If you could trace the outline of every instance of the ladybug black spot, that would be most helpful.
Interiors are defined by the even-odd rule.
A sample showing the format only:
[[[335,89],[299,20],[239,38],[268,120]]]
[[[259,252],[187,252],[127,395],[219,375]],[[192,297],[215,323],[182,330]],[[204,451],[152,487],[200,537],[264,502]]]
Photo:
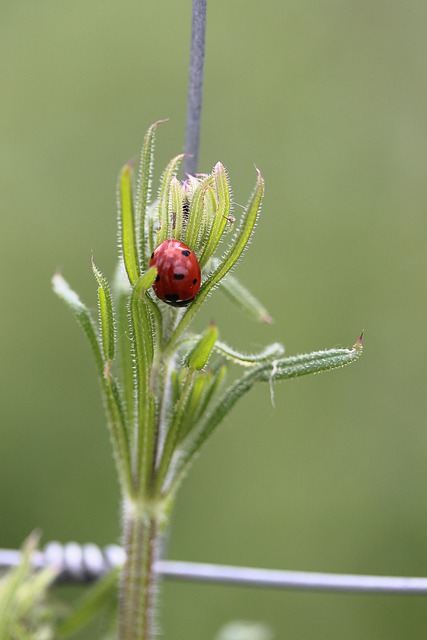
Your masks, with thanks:
[[[149,259],[153,259],[154,257],[154,251],[151,255],[151,258]]]
[[[193,284],[195,285],[197,283],[197,279],[193,279]]]
[[[190,256],[190,254],[191,252],[187,250],[183,250],[182,252],[181,250],[182,255],[186,256],[186,257]]]
[[[161,276],[157,275],[155,281],[158,282],[160,281],[160,277]]]
[[[184,274],[180,273],[175,273],[174,276],[173,276],[175,280],[180,280],[184,279]]]

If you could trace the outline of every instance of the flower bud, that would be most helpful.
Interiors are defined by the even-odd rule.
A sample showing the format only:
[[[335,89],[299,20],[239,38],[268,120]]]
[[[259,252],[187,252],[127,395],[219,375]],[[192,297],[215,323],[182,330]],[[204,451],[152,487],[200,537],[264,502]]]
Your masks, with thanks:
[[[201,338],[187,357],[187,364],[188,368],[198,371],[202,370],[206,365],[208,361],[215,344],[218,337],[218,330],[215,324],[211,323]]]

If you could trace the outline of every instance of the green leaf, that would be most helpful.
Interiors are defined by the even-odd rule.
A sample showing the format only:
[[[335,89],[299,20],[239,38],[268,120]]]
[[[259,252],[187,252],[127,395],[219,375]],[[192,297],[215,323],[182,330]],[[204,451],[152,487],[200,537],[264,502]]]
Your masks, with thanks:
[[[241,366],[253,366],[261,362],[270,361],[274,358],[280,358],[284,353],[284,347],[279,343],[274,343],[265,347],[262,351],[257,354],[245,354],[238,351],[221,342],[217,342],[215,346],[215,350],[226,358]]]
[[[184,216],[183,214],[184,196],[181,185],[175,175],[172,179],[170,187],[170,193],[171,209],[172,221],[171,238],[175,238],[181,240],[183,229],[183,220]]]
[[[203,393],[211,381],[210,379],[212,376],[208,373],[200,372],[194,380],[194,382],[185,410],[181,426],[179,432],[179,441],[183,440],[191,429],[195,426],[199,407],[205,394]]]
[[[119,180],[118,199],[119,221],[119,234],[122,254],[124,263],[129,280],[132,285],[135,285],[138,280],[140,271],[138,254],[136,245],[135,222],[133,207],[132,182],[132,166],[128,162],[123,168],[120,174]]]
[[[230,192],[226,170],[222,164],[218,162],[213,171],[217,205],[217,210],[207,243],[199,260],[201,267],[203,267],[215,251],[218,245],[229,218],[230,214]]]
[[[135,370],[137,386],[137,442],[136,461],[138,472],[138,476],[142,481],[142,485],[139,490],[144,491],[147,485],[149,475],[151,471],[155,432],[154,428],[155,408],[154,399],[150,385],[150,379],[156,339],[153,330],[154,325],[150,309],[150,301],[145,292],[154,282],[157,272],[156,268],[152,267],[140,278],[133,291],[130,306],[130,312],[131,330],[135,356]]]
[[[97,582],[90,588],[85,591],[83,595],[76,604],[70,614],[60,622],[57,630],[59,637],[64,638],[74,634],[90,622],[90,620],[100,614],[106,606],[110,605],[116,594],[118,580],[120,572],[119,568],[112,570]]]
[[[129,494],[132,494],[132,483],[127,424],[119,391],[111,373],[109,362],[104,362],[101,348],[94,323],[86,307],[75,292],[71,290],[68,284],[60,274],[55,274],[52,281],[54,291],[67,305],[72,311],[88,337],[97,365],[107,412],[107,420],[113,446],[113,451],[122,490]]]
[[[141,380],[145,380],[145,384],[147,384],[149,375],[149,370],[153,360],[154,350],[154,336],[152,330],[152,323],[150,317],[148,298],[145,296],[145,292],[151,287],[155,280],[157,273],[157,269],[153,266],[141,277],[134,288],[131,299],[132,328],[135,341],[136,356],[138,369],[140,364]]]
[[[257,170],[258,177],[256,186],[249,202],[246,208],[235,236],[230,247],[212,274],[210,274],[205,284],[208,291],[220,281],[230,270],[234,266],[241,256],[249,241],[253,232],[260,212],[264,189],[264,182],[260,172]]]
[[[194,248],[196,255],[202,254],[203,248],[207,245],[217,213],[217,203],[215,198],[214,189],[209,185],[205,187],[204,196],[203,218],[202,219],[200,235]]]
[[[210,324],[206,331],[187,357],[187,366],[191,369],[199,371],[205,367],[208,361],[218,336],[218,329],[214,324]]]
[[[104,362],[100,344],[97,335],[96,327],[87,307],[83,304],[76,292],[71,289],[66,281],[61,274],[57,273],[52,278],[53,290],[66,304],[70,308],[78,322],[84,331],[89,341],[97,365],[98,371],[102,379],[104,375]]]
[[[145,136],[141,152],[137,183],[136,202],[135,208],[137,233],[139,241],[139,255],[141,263],[148,263],[150,253],[147,241],[148,236],[147,211],[150,198],[150,192],[152,180],[155,137],[157,126],[168,120],[159,120],[150,126]]]
[[[46,633],[44,637],[50,637],[53,639],[53,619],[50,621],[52,624],[46,625],[47,621],[46,618],[54,617],[51,605],[47,603],[48,592],[57,576],[57,571],[52,567],[46,567],[33,573],[29,573],[16,593],[15,606],[9,608],[9,612],[13,611],[13,616],[20,627],[33,623],[34,627],[33,632],[28,637],[32,639],[38,637],[37,632],[41,631],[40,627],[42,623]],[[15,637],[13,633],[6,637]],[[47,635],[48,629],[51,635]]]
[[[181,385],[180,372],[174,367],[171,372],[170,381],[172,397],[172,402],[171,400],[172,405],[176,403],[180,397],[181,389]]]
[[[204,416],[210,403],[215,395],[217,391],[220,387],[223,380],[227,372],[227,368],[223,363],[218,369],[213,371],[208,385],[205,387],[203,396],[197,407],[197,411],[195,412],[194,419],[195,424],[202,416]]]
[[[170,464],[180,435],[182,425],[184,421],[186,413],[186,409],[190,398],[195,376],[194,370],[189,370],[185,378],[177,408],[172,417],[166,437],[159,465],[156,472],[156,476],[154,488],[154,495],[161,495],[167,475],[170,468]]]
[[[10,636],[11,626],[16,620],[16,602],[19,588],[29,573],[30,567],[31,555],[34,551],[38,541],[38,537],[33,534],[27,541],[24,547],[22,557],[21,563],[7,574],[0,582],[0,638],[5,640]]]
[[[10,571],[0,579],[0,640],[7,640],[21,637],[27,639],[32,638],[35,627],[41,615],[47,616],[43,602],[47,595],[48,590],[57,575],[57,571],[51,567],[34,572],[31,565],[31,561],[39,540],[39,535],[33,532],[23,545],[21,560],[18,566]],[[53,633],[45,636],[53,639]],[[17,635],[22,631],[23,636]],[[46,624],[46,633],[48,628]]]
[[[341,367],[356,361],[362,353],[361,337],[352,348],[330,349],[266,362],[250,370],[230,386],[205,417],[195,432],[191,432],[189,436],[182,446],[180,467],[176,474],[175,485],[177,486],[184,476],[190,464],[201,447],[226,415],[228,415],[235,403],[258,382],[267,382],[271,383],[278,380],[300,377]]]
[[[185,235],[184,243],[191,248],[195,249],[203,227],[204,205],[204,197],[207,187],[213,183],[213,176],[207,176],[207,177],[199,181],[192,195]]]
[[[168,349],[172,348],[182,332],[187,328],[212,288],[216,286],[240,258],[253,232],[259,213],[264,190],[264,183],[260,173],[257,169],[258,173],[257,184],[247,207],[241,221],[240,226],[235,236],[234,241],[216,269],[205,279],[195,299],[188,307],[174,331],[171,337],[168,345]]]
[[[150,318],[153,336],[153,341],[154,347],[161,349],[162,345],[163,335],[163,317],[161,311],[156,303],[148,293],[146,299],[146,303],[148,306],[150,314]]]
[[[97,268],[92,257],[92,268],[96,279],[98,283],[98,297],[101,333],[104,356],[105,360],[110,361],[114,360],[115,350],[115,332],[113,307],[110,289],[109,285],[106,279],[103,275]]]
[[[182,159],[185,154],[180,154],[171,160],[164,172],[162,177],[160,189],[158,210],[159,214],[159,226],[156,243],[157,246],[170,237],[172,224],[169,215],[169,207],[170,189],[173,177],[175,177]]]
[[[117,317],[117,343],[119,380],[123,393],[126,410],[127,421],[130,425],[134,424],[135,399],[134,374],[134,366],[132,350],[132,345],[128,330],[129,299],[132,291],[122,262],[120,261],[117,267],[113,282],[113,291],[115,302]]]
[[[103,388],[104,399],[107,416],[107,422],[110,434],[113,450],[113,455],[115,460],[119,481],[123,494],[129,497],[134,495],[134,489],[130,450],[130,429],[126,421],[126,415],[123,407],[120,392],[107,366],[105,373],[102,390]]]
[[[273,320],[267,310],[261,302],[243,285],[232,274],[228,274],[220,283],[220,290],[238,307],[249,317],[258,322],[264,322],[272,325]]]

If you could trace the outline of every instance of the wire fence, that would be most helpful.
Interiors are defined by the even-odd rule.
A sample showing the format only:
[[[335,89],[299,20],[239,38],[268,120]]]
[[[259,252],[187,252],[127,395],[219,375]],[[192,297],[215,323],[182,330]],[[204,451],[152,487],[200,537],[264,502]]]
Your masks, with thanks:
[[[156,565],[157,573],[166,578],[193,581],[257,587],[317,591],[353,592],[362,593],[427,595],[427,578],[421,577],[377,576],[277,570],[168,560],[159,560]],[[33,564],[36,569],[51,566],[59,571],[58,582],[90,583],[100,578],[115,568],[119,568],[124,563],[125,553],[119,545],[109,545],[103,548],[91,543],[81,545],[75,542],[70,542],[63,545],[58,542],[50,542],[40,551],[35,552],[33,556]],[[7,569],[18,565],[21,559],[21,552],[16,550],[0,549],[0,568]]]

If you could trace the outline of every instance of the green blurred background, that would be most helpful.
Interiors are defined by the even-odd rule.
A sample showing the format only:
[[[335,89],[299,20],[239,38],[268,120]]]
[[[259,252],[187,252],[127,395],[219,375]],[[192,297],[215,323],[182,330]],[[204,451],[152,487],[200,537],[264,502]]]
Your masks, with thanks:
[[[229,170],[236,204],[245,204],[255,179],[254,161],[267,179],[263,213],[253,244],[235,273],[263,299],[277,322],[272,326],[253,326],[218,293],[205,304],[203,320],[216,319],[224,339],[239,348],[253,348],[280,339],[290,354],[339,345],[351,345],[365,328],[365,355],[359,363],[342,371],[276,386],[276,409],[272,408],[267,386],[256,388],[235,410],[197,461],[178,498],[169,550],[170,558],[291,569],[427,576],[427,430],[425,424],[426,295],[427,7],[425,1],[287,0],[264,2],[229,0],[210,2],[200,169],[208,171],[220,159]],[[146,127],[158,118],[171,118],[159,131],[155,175],[183,146],[191,3],[124,0],[0,0],[0,154],[2,311],[1,315],[2,411],[0,438],[0,546],[16,547],[35,526],[50,540],[108,543],[119,539],[118,495],[93,363],[83,336],[65,307],[50,293],[50,277],[57,267],[92,307],[96,304],[96,289],[89,265],[92,251],[100,268],[111,275],[115,264],[115,182],[119,167],[138,152]],[[310,594],[167,582],[161,609],[166,639],[195,640],[212,638],[221,625],[234,618],[266,621],[279,639],[328,640],[426,638],[427,608],[424,598]]]

